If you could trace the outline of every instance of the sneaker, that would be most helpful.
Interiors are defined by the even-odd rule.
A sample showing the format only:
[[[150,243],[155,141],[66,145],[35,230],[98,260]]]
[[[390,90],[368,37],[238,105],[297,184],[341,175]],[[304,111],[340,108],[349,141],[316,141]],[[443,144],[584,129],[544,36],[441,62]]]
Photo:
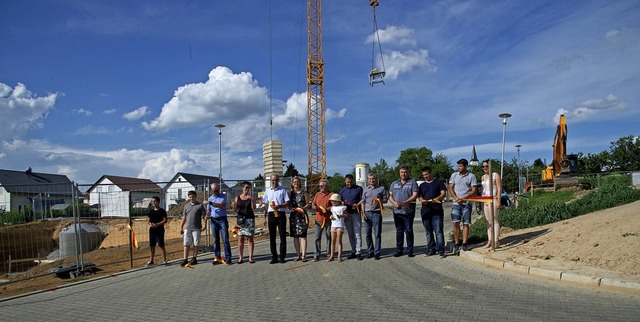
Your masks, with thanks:
[[[414,253],[413,252],[409,252],[408,255],[408,257],[413,258],[411,257],[415,257]]]
[[[454,248],[453,253],[454,255],[459,256],[460,252],[460,245],[456,244],[455,246],[454,244]]]
[[[221,259],[221,263],[225,265],[230,265],[232,264],[232,260]]]
[[[374,255],[375,254],[371,253],[367,255],[369,256],[368,257],[369,259],[374,257]]]
[[[444,259],[446,256],[444,252],[440,252],[439,254],[439,258],[441,259]]]
[[[196,265],[198,263],[196,258],[194,257],[190,260],[189,264],[192,265]]]
[[[159,263],[159,265],[166,266],[170,265],[169,264],[167,261],[163,261]]]
[[[396,252],[393,256],[395,257],[399,257],[403,255],[403,252],[401,251]]]
[[[287,262],[286,261],[284,258],[280,258],[282,259],[279,259],[279,263],[283,264]]]
[[[433,250],[428,251],[426,255],[427,256],[431,256],[436,255],[436,251],[432,249]]]
[[[360,254],[357,255],[357,260],[360,261],[361,261],[365,258]]]
[[[380,260],[380,258],[381,258],[379,254],[377,255],[375,255],[374,258],[376,260]]]
[[[180,266],[185,267],[187,264],[188,266],[188,261],[187,259],[183,259],[183,260]]]
[[[348,257],[347,259],[353,259],[357,258],[357,255],[355,253],[351,253]]]
[[[469,251],[469,249],[467,245],[468,244],[463,244],[462,247],[462,251]]]
[[[278,263],[278,259],[276,258],[272,258],[270,262],[268,263],[273,264],[274,264]]]
[[[153,261],[149,261],[143,266],[145,267],[149,267],[155,264],[154,263]]]

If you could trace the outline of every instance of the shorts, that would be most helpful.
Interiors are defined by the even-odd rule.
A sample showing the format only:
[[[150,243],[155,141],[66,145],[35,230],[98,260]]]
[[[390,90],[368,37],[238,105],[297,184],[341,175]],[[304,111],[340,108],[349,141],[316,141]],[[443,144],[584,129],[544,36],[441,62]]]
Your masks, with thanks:
[[[462,221],[463,225],[471,225],[471,221],[472,203],[468,202],[466,203],[453,203],[451,213],[451,218],[453,223],[460,222]]]
[[[164,227],[159,227],[157,228],[150,228],[149,231],[149,246],[154,248],[157,244],[159,247],[164,247],[165,245],[164,239],[165,231]]]
[[[331,227],[331,230],[329,231],[334,232],[344,232],[344,228],[342,227]]]
[[[183,239],[183,245],[186,246],[199,246],[201,231],[198,229],[186,229],[184,230]]]

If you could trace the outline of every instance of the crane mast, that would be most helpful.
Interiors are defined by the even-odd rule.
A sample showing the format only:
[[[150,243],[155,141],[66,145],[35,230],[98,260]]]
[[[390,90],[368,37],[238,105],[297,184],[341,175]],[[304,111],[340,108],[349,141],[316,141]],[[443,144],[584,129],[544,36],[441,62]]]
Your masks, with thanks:
[[[308,30],[308,49],[307,72],[307,114],[308,136],[308,187],[310,192],[314,192],[318,190],[318,181],[326,176],[325,120],[324,74],[324,63],[322,55],[322,0],[308,0],[308,20],[307,24]]]

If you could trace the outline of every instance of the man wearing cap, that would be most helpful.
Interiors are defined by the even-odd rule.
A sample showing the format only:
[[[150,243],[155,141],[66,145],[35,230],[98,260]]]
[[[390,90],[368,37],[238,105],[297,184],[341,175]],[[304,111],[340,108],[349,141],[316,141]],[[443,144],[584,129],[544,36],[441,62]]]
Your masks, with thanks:
[[[271,175],[270,180],[271,184],[269,189],[264,193],[263,202],[266,206],[264,208],[264,214],[267,218],[268,226],[270,241],[270,248],[272,256],[270,264],[285,263],[286,251],[286,215],[285,210],[288,206],[289,201],[289,197],[285,189],[279,185],[279,175]],[[278,230],[280,242],[280,252],[279,256],[276,246],[276,229]]]

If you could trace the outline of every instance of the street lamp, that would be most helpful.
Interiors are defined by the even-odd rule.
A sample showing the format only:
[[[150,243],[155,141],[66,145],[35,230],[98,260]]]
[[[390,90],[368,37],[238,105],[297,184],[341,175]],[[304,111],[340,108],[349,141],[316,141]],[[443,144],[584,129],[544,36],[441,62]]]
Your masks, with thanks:
[[[214,126],[217,128],[218,128],[219,142],[219,181],[220,187],[222,190],[222,163],[221,144],[222,128],[226,127],[225,126],[224,124],[218,124]]]
[[[511,117],[512,115],[508,113],[503,113],[498,115],[499,117],[503,119],[503,132],[502,145],[501,166],[500,177],[503,178],[504,162],[505,139],[506,131],[507,119]]]
[[[520,155],[520,148],[523,146],[519,144],[515,145],[515,146],[517,149],[517,160],[518,164],[517,165],[518,183],[518,191],[519,195],[522,195],[522,191],[521,174]]]

